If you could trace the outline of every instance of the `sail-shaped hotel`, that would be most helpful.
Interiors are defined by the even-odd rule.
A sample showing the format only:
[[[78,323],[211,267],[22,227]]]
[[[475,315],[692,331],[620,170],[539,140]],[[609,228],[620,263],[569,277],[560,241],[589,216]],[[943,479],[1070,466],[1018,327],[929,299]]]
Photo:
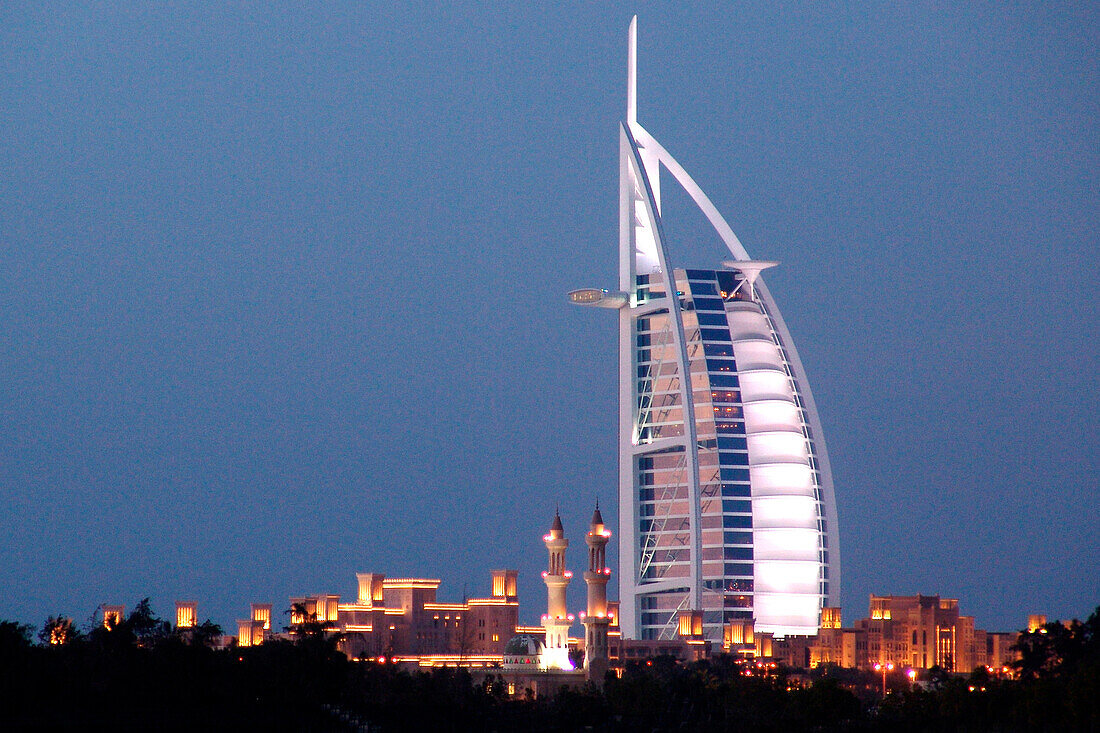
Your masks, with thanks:
[[[781,635],[817,633],[822,607],[839,605],[838,527],[832,481],[820,422],[798,354],[773,299],[759,275],[777,263],[752,260],[723,217],[681,165],[637,122],[636,17],[630,25],[626,119],[620,125],[620,226],[618,291],[587,289],[570,292],[572,303],[617,309],[619,316],[619,535],[620,623],[624,637],[643,639],[673,638],[680,610],[702,611],[705,636],[720,640],[725,623],[754,620],[756,630]],[[673,259],[662,229],[660,174],[662,168],[681,186],[707,218],[732,255],[716,269],[686,269]]]

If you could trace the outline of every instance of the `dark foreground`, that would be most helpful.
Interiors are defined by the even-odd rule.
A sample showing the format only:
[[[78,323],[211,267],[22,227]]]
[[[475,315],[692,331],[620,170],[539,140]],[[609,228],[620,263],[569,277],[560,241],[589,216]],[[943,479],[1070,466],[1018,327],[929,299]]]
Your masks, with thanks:
[[[610,675],[602,692],[593,687],[539,700],[509,700],[504,682],[490,678],[478,684],[461,669],[411,674],[383,664],[349,662],[336,648],[331,633],[298,633],[295,641],[275,641],[255,648],[216,650],[209,647],[217,628],[210,624],[182,634],[152,615],[144,603],[114,630],[96,629],[84,635],[68,628],[61,644],[50,644],[50,623],[41,633],[42,644],[32,644],[30,628],[0,621],[0,730],[112,729],[116,731],[206,729],[272,730],[611,731],[1100,731],[1100,612],[1083,624],[1048,624],[1042,631],[1021,635],[1017,679],[995,679],[980,671],[967,678],[933,673],[928,690],[912,685],[901,675],[886,679],[890,693],[882,700],[880,677],[847,670],[817,670],[806,678],[784,670],[750,671],[727,657],[683,667],[662,658],[628,668],[620,680]]]

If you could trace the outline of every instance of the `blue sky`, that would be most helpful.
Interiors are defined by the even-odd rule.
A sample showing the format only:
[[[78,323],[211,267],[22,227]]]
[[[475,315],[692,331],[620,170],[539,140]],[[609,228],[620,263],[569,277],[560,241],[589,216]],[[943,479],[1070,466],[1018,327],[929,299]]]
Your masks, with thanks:
[[[594,500],[615,505],[616,327],[610,314],[568,307],[567,289],[615,284],[617,232],[617,126],[625,104],[626,26],[639,13],[639,119],[702,184],[753,256],[783,263],[766,277],[800,349],[821,412],[837,485],[846,620],[865,614],[869,592],[954,595],[982,628],[1020,628],[1029,612],[1082,617],[1100,602],[1096,268],[1098,217],[1098,10],[1085,4],[848,5],[559,3],[551,7],[358,3],[323,5],[87,3],[0,7],[0,537],[0,617],[37,622],[58,611],[85,619],[97,604],[151,598],[163,614],[185,597],[227,627],[255,600],[283,604],[292,593],[354,593],[354,571],[442,577],[445,597],[486,594],[491,567],[519,567],[524,619],[533,621],[543,606],[541,537],[557,503],[577,545]],[[669,185],[664,200],[673,265],[713,266],[723,256],[716,239]]]

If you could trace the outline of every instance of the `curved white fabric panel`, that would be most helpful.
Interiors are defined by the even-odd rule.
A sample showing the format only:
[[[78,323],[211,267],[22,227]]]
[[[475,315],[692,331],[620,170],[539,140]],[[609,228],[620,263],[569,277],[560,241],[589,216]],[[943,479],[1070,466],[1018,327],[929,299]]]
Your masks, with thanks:
[[[746,372],[739,369],[739,380],[743,402],[752,402],[761,400],[780,399],[792,401],[794,396],[789,377],[783,372],[776,370],[761,370]]]
[[[743,405],[746,422],[746,432],[751,435],[758,432],[791,430],[801,432],[801,419],[799,410],[793,401],[777,400],[764,400]]]
[[[817,633],[820,598],[816,593],[799,594],[788,590],[780,593],[762,592],[757,590],[754,601],[757,614],[756,631],[777,634],[813,635]],[[810,618],[815,619],[811,624],[805,621]]]
[[[811,469],[807,466],[795,464],[770,464],[759,466],[751,466],[750,471],[753,497],[762,496],[787,495],[800,495],[812,498],[813,484]]]
[[[799,529],[793,528],[778,528],[774,529],[758,528],[754,531],[754,540],[755,552],[769,557],[775,560],[816,562],[819,542],[817,528],[813,526]]]
[[[760,497],[752,499],[754,526],[754,533],[781,533],[790,530],[811,531],[817,536],[817,509],[813,500],[804,496],[792,495],[774,495],[765,497]],[[813,558],[816,558],[817,546],[815,541]],[[760,538],[755,538],[753,542],[759,542]],[[776,559],[791,559],[786,557]]]
[[[751,370],[762,369],[769,369],[783,370],[783,361],[777,346],[769,340],[740,340],[733,343],[735,357],[739,369]]]
[[[771,463],[800,463],[808,466],[808,454],[804,437],[801,433],[773,431],[747,435],[747,442],[750,459],[750,465],[763,465]]]
[[[770,593],[817,594],[818,572],[812,563],[797,561],[787,561],[782,559],[768,560],[761,560],[757,559],[759,577],[757,584],[757,592]]]
[[[762,339],[771,340],[771,328],[766,319],[757,306],[752,305],[750,310],[743,308],[732,309],[733,304],[727,308],[727,317],[732,337],[735,341],[743,339]]]

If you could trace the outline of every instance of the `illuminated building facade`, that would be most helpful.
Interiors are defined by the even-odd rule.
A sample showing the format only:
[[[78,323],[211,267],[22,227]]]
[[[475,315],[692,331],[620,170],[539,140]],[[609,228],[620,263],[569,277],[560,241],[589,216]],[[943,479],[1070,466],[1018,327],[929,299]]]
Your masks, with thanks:
[[[776,263],[753,261],[715,207],[682,167],[636,120],[636,18],[630,28],[627,113],[620,129],[620,271],[618,292],[589,289],[570,292],[572,303],[618,309],[620,381],[619,540],[621,625],[624,636],[645,640],[675,639],[682,611],[701,611],[703,638],[720,642],[726,623],[753,620],[757,631],[779,636],[817,633],[821,607],[837,604],[839,593],[838,527],[831,475],[820,423],[800,359],[772,297],[759,276]],[[660,169],[672,175],[702,211],[733,256],[718,269],[676,269],[670,260],[662,227]]]
[[[339,595],[324,594],[291,599],[291,626],[312,620],[327,624],[329,629],[343,634],[341,649],[351,658],[381,658],[419,663],[472,665],[500,663],[506,642],[516,633],[518,617],[517,573],[514,569],[492,571],[490,597],[472,598],[459,603],[438,602],[435,595],[441,580],[420,578],[389,578],[377,573],[357,573],[358,591],[355,602],[343,603]],[[270,607],[256,604],[248,629],[264,624],[262,610],[266,609],[268,623],[270,619]]]
[[[257,646],[261,644],[272,635],[271,619],[272,603],[252,603],[250,609],[250,615],[248,619],[238,619],[237,624],[238,630],[237,641],[239,646]]]
[[[179,629],[187,629],[194,628],[197,624],[197,603],[189,601],[176,601],[176,627]]]
[[[872,596],[870,600],[870,616],[857,622],[857,629],[863,630],[865,639],[857,640],[857,665],[892,664],[920,669],[938,666],[952,672],[970,672],[977,666],[985,666],[990,655],[983,644],[978,648],[973,617],[960,615],[958,600],[937,596]],[[984,640],[996,638],[985,632],[980,632]],[[997,660],[999,649],[994,648],[992,656]]]
[[[824,608],[822,626],[817,636],[791,637],[775,643],[775,655],[794,667],[815,667],[826,663],[849,668],[873,669],[892,666],[896,669],[926,670],[938,666],[950,672],[968,673],[977,667],[987,667],[991,672],[1006,673],[1018,654],[1011,648],[1019,635],[1011,632],[991,632],[975,628],[974,617],[960,615],[958,600],[935,595],[897,596],[871,595],[869,617],[858,620],[852,628],[842,628],[840,608]]]
[[[104,627],[109,629],[114,628],[121,624],[125,617],[125,606],[121,605],[101,605],[102,617],[102,623]]]

